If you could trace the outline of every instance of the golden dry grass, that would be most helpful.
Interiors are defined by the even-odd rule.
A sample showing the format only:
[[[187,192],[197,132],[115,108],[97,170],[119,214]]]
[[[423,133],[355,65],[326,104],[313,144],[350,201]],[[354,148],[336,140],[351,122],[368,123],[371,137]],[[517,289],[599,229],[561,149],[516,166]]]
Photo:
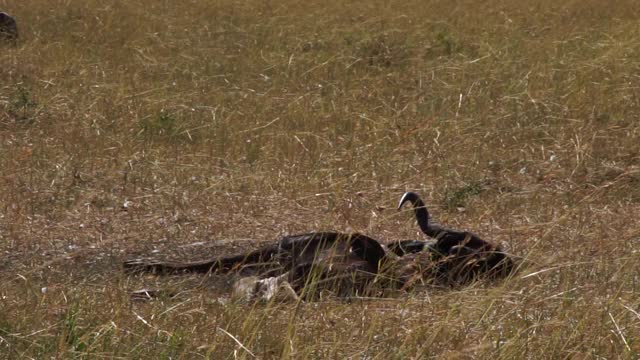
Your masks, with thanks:
[[[307,2],[303,1],[98,1],[0,0],[0,9],[17,17],[22,37],[18,49],[0,49],[0,354],[7,358],[345,358],[637,358],[640,353],[640,254],[640,77],[640,3],[632,0],[556,2],[549,0]],[[248,306],[221,301],[232,279],[221,277],[128,277],[121,272],[121,260],[141,253],[159,258],[195,259],[256,246],[259,241],[274,241],[280,234],[318,230],[358,231],[382,240],[421,238],[410,214],[392,208],[405,189],[421,192],[440,221],[504,243],[512,254],[528,259],[526,267],[509,280],[451,291],[418,291],[391,299]],[[147,303],[131,303],[127,291],[145,287],[170,289],[178,295]]]

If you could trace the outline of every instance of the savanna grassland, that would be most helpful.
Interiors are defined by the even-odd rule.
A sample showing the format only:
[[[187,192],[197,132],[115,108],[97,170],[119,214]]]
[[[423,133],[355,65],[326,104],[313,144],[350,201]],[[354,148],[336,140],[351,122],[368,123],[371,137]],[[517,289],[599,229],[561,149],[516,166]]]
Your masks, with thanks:
[[[640,354],[640,77],[640,3],[632,0],[532,1],[508,0],[468,1],[236,1],[0,0],[0,9],[17,17],[21,39],[18,48],[0,47],[0,358],[161,358],[168,359],[289,358],[376,359],[447,358],[637,358]],[[383,241],[423,238],[408,211],[397,212],[394,205],[405,190],[416,190],[426,199],[434,216],[450,226],[467,229],[500,243],[524,265],[508,280],[449,290],[423,289],[385,299],[325,299],[315,303],[247,305],[228,301],[230,276],[130,276],[122,273],[122,260],[140,255],[185,260],[243,251],[286,234],[316,230],[358,231]],[[162,289],[171,294],[149,302],[132,302],[128,292],[144,288]]]

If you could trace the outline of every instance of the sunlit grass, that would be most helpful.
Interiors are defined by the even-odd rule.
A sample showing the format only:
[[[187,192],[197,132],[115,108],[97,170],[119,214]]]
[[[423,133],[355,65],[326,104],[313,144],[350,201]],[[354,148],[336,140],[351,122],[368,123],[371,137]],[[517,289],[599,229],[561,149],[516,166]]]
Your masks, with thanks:
[[[638,4],[632,1],[605,2],[493,1],[480,3],[430,1],[316,2],[161,2],[0,0],[0,9],[17,17],[21,37],[18,49],[0,48],[0,309],[0,352],[11,358],[85,357],[160,358],[426,358],[430,357],[561,358],[636,358],[640,349],[640,299],[637,288],[640,198],[640,114]],[[252,305],[228,303],[230,277],[129,277],[121,272],[121,261],[130,256],[193,259],[246,250],[284,234],[317,230],[359,231],[379,240],[422,238],[409,213],[393,210],[404,190],[420,191],[437,220],[504,244],[508,251],[526,260],[524,268],[509,280],[448,291],[423,289],[398,297],[376,300],[324,300],[316,303]],[[131,302],[127,292],[147,287],[165,289],[177,295],[152,302]]]

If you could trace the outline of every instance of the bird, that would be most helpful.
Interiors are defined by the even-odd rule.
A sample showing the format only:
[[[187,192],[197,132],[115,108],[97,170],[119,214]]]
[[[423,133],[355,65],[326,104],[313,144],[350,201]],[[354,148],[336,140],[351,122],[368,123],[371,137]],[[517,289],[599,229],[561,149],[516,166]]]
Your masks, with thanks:
[[[408,202],[412,204],[416,220],[421,231],[436,242],[424,245],[440,263],[439,272],[453,282],[467,283],[481,275],[497,276],[504,276],[512,272],[514,268],[514,263],[503,251],[499,245],[486,241],[472,232],[458,230],[446,227],[436,222],[432,219],[424,202],[417,193],[409,191],[403,194],[398,205],[398,211]]]

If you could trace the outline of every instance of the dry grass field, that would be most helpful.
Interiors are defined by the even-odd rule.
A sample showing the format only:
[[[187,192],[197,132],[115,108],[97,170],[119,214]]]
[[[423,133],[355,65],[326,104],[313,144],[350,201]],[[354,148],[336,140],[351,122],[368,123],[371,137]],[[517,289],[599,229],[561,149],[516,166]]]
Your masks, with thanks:
[[[0,358],[294,359],[554,358],[632,359],[640,357],[640,3],[633,0],[358,1],[234,0],[204,1],[0,0],[0,9],[17,17],[21,38],[18,48],[0,47]],[[247,305],[227,300],[233,276],[130,276],[122,273],[122,260],[142,255],[162,259],[196,259],[244,251],[287,234],[317,230],[358,231],[383,241],[423,238],[409,211],[395,211],[396,202],[405,190],[419,191],[438,220],[503,244],[510,253],[526,260],[518,273],[503,281],[447,290],[421,289],[385,299],[326,299],[312,303]],[[164,289],[167,295],[150,302],[132,302],[128,292],[144,288]]]

